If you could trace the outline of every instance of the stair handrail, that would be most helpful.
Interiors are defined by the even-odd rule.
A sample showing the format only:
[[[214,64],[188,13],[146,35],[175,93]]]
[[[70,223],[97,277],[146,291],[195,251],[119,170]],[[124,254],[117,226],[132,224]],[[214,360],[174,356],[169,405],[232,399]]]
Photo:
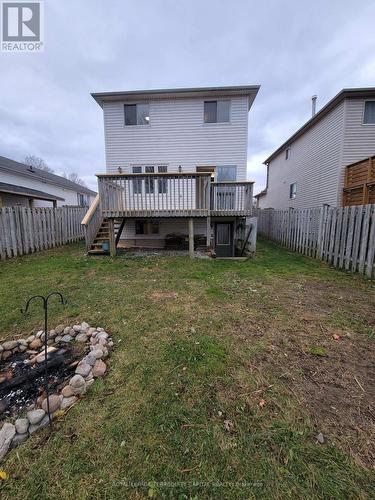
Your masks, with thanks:
[[[99,194],[97,194],[92,204],[89,208],[81,223],[85,228],[85,232],[86,250],[89,251],[92,244],[94,240],[103,221],[103,218],[101,209],[100,198]]]
[[[81,222],[81,226],[82,225],[88,226],[94,214],[100,203],[100,199],[99,194],[97,194],[94,199]]]

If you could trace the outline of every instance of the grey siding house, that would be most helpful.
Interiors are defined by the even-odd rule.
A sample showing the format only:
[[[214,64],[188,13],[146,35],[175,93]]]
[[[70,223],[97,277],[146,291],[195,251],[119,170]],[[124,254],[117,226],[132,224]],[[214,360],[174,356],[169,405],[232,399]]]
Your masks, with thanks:
[[[176,239],[194,241],[194,245],[214,248],[218,256],[230,256],[234,255],[238,230],[252,214],[253,183],[247,180],[248,116],[260,86],[256,85],[246,86],[148,90],[98,93],[91,94],[103,110],[106,157],[106,173],[98,174],[99,197],[83,222],[87,225],[87,244],[90,253],[104,252],[108,241],[115,252],[115,246],[165,248]]]
[[[256,195],[257,207],[281,209],[296,208],[296,209],[317,207],[326,204],[333,206],[342,206],[342,196],[345,166],[375,154],[375,88],[343,89],[317,113],[266,159],[264,163],[267,167],[267,185],[265,190]]]

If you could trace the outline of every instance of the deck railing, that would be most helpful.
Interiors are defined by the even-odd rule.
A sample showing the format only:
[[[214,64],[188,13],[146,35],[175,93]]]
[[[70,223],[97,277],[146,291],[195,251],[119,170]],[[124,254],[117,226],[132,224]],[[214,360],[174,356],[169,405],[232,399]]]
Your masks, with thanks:
[[[217,182],[211,184],[211,196],[210,209],[211,215],[234,215],[232,216],[250,215],[252,206],[252,183],[246,182]]]
[[[102,213],[103,217],[179,217],[183,216],[198,217],[213,215],[223,215],[246,216],[251,214],[252,200],[252,182],[211,182],[211,173],[191,173],[187,174],[179,173],[158,173],[156,174],[98,174],[99,193]]]

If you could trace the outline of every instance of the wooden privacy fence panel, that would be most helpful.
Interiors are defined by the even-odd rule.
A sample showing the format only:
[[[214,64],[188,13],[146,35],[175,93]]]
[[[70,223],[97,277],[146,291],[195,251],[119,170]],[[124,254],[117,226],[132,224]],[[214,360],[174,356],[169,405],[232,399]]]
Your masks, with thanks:
[[[343,206],[358,205],[362,205],[375,203],[375,156],[374,156],[349,165],[345,169],[345,176],[343,192]]]
[[[5,207],[0,209],[0,259],[2,260],[59,246],[76,241],[84,237],[84,229],[81,222],[88,208],[81,207],[39,208],[15,207]]]
[[[276,210],[272,209],[256,210],[254,214],[258,216],[258,233],[266,238],[281,244],[285,247],[308,256],[320,259],[334,266],[348,271],[361,273],[370,278],[374,277],[375,251],[375,203],[366,205],[348,206],[342,208],[324,207],[320,208],[300,210]]]

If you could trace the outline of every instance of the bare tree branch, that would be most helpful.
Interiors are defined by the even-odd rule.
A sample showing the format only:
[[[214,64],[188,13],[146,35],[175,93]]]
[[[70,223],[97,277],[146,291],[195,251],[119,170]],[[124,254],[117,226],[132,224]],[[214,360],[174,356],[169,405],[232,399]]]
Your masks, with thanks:
[[[44,159],[40,157],[38,157],[34,155],[29,155],[25,157],[24,162],[25,164],[33,167],[34,168],[42,170],[50,173],[54,173],[54,170],[48,166]]]
[[[68,174],[67,173],[63,173],[63,177],[69,180],[82,186],[87,187],[86,184],[83,179],[82,180],[76,172],[72,172]]]

